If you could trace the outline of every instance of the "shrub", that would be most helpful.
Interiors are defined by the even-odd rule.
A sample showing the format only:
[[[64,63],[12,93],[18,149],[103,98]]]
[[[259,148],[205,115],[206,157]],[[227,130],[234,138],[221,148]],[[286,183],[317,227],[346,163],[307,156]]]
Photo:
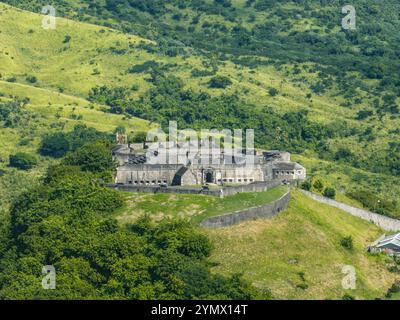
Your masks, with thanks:
[[[36,157],[30,154],[19,152],[14,155],[10,155],[9,158],[10,166],[16,168],[23,170],[28,170],[32,168],[37,165],[37,161]]]
[[[228,77],[224,76],[214,76],[209,82],[209,87],[212,88],[225,88],[232,84],[232,82]]]
[[[310,181],[305,181],[301,184],[301,188],[304,190],[310,191],[312,186]]]
[[[64,44],[69,43],[71,40],[71,36],[70,35],[66,35],[63,41]]]
[[[34,76],[28,76],[26,77],[26,81],[28,81],[30,83],[35,83],[37,82],[37,78]]]
[[[297,287],[303,290],[306,290],[308,288],[308,284],[306,283],[299,283],[301,284],[297,284]]]
[[[197,68],[196,68],[191,71],[191,75],[194,77],[202,77],[211,76],[215,74],[215,70],[200,70]]]
[[[214,0],[215,3],[227,8],[227,7],[231,7],[232,5],[231,1],[229,0]]]
[[[269,88],[268,93],[271,97],[273,97],[277,95],[278,94],[278,90],[274,88]]]
[[[159,63],[158,62],[153,60],[148,60],[150,61],[145,61],[144,63],[135,65],[129,68],[128,72],[131,73],[142,73],[150,71],[152,69],[156,69],[159,67]]]
[[[325,189],[323,194],[324,196],[329,198],[334,199],[336,195],[336,192],[334,188],[331,188],[329,187]]]
[[[313,187],[319,192],[320,192],[323,190],[323,186],[324,187],[322,182],[320,182],[322,181],[318,179],[313,183]]]
[[[343,159],[346,160],[352,160],[354,157],[353,153],[347,148],[339,148],[339,149],[336,153],[334,157],[334,160],[338,161]]]
[[[362,120],[372,116],[373,115],[373,111],[367,110],[360,110],[357,114],[356,119],[358,120]]]
[[[132,142],[135,143],[141,143],[146,142],[147,137],[147,133],[142,131],[138,132],[132,137]]]
[[[400,282],[398,281],[394,283],[390,289],[389,287],[387,294],[386,292],[386,297],[389,298],[391,298],[393,294],[400,292]]]
[[[342,297],[342,300],[355,300],[354,296],[351,295],[346,293],[346,295],[345,293]]]
[[[377,213],[384,215],[391,216],[395,216],[397,211],[395,203],[379,197],[372,193],[368,191],[364,190],[355,190],[346,193],[346,197],[347,196],[360,202],[364,206],[368,209]]]
[[[352,250],[353,248],[353,241],[352,236],[346,236],[348,237],[343,237],[340,242],[341,246],[349,250]]]
[[[43,139],[39,151],[41,155],[57,158],[63,157],[65,155],[70,151],[73,151],[81,147],[86,144],[101,140],[111,141],[113,136],[100,132],[93,128],[89,128],[84,125],[76,125],[73,131],[66,133],[62,132],[58,132],[46,135]]]

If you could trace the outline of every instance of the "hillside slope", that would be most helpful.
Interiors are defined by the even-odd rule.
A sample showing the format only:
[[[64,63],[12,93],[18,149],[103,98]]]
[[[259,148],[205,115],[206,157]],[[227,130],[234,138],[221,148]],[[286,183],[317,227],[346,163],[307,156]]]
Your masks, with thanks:
[[[108,101],[100,101],[111,105],[111,111],[124,115],[114,123],[120,125],[126,119],[137,116],[164,124],[169,120],[178,120],[181,126],[193,127],[206,126],[255,128],[258,145],[267,148],[280,148],[299,153],[306,153],[307,160],[319,157],[329,162],[340,162],[348,173],[355,167],[378,173],[380,184],[363,183],[363,187],[394,200],[399,189],[389,181],[398,181],[399,149],[398,116],[384,109],[384,105],[396,108],[398,101],[392,99],[388,88],[378,89],[382,84],[355,73],[346,74],[346,81],[352,79],[352,85],[341,83],[341,75],[331,76],[323,61],[297,62],[293,57],[282,62],[261,53],[257,59],[240,54],[223,56],[212,48],[206,51],[183,46],[181,51],[178,40],[175,45],[179,50],[172,52],[170,37],[182,38],[188,30],[188,21],[199,13],[201,23],[195,27],[196,37],[202,34],[208,20],[227,27],[226,34],[231,34],[240,21],[250,30],[265,19],[266,12],[258,5],[254,8],[246,6],[243,1],[232,1],[234,19],[230,23],[225,9],[213,15],[203,7],[193,10],[192,5],[185,8],[176,7],[172,0],[168,13],[154,16],[146,8],[141,16],[154,21],[153,27],[158,28],[156,21],[166,21],[172,26],[184,24],[186,31],[180,29],[155,36],[146,33],[139,36],[109,28],[122,26],[116,19],[108,24],[98,16],[90,15],[90,6],[85,6],[88,1],[68,2],[57,5],[58,12],[77,19],[106,24],[108,28],[57,17],[57,30],[44,30],[41,25],[43,16],[0,4],[0,69],[1,79],[0,92],[7,97],[15,96],[31,98],[31,105],[41,103],[40,112],[44,113],[46,97],[60,92],[60,105],[75,103],[78,114],[81,106],[102,110],[84,99],[95,101],[100,98],[88,95],[92,88],[105,85],[109,89],[108,96],[113,96],[115,88],[124,88],[124,94]],[[86,110],[81,114],[88,125],[105,130],[116,127],[100,114]],[[327,12],[316,6],[311,9],[316,12],[312,19],[304,19],[314,27],[326,20],[326,14],[334,7],[329,7]],[[272,2],[276,19],[285,19],[283,13],[304,10],[299,6],[285,4],[278,10]],[[232,84],[223,89],[210,87],[210,81],[217,76],[228,77]],[[11,3],[39,12],[41,1]],[[308,35],[305,21],[290,21],[291,28]],[[164,92],[159,88],[181,80],[182,88]],[[380,91],[379,109],[374,109],[376,94],[365,95],[365,90]],[[134,130],[142,130],[147,126],[136,121],[124,124]],[[167,78],[166,83],[153,78],[155,70]],[[69,118],[78,116],[67,107],[63,112]],[[292,36],[288,30],[280,34],[280,41]],[[351,186],[357,186],[359,180],[350,174]],[[67,14],[68,9],[73,10],[80,8],[79,15]],[[52,91],[32,91],[24,85]],[[171,16],[179,13],[184,17],[180,22]],[[334,177],[328,177],[328,184],[338,184]],[[255,22],[245,22],[252,14],[256,16]],[[121,21],[128,21],[121,11]],[[331,34],[341,34],[335,27]],[[254,63],[241,63],[248,58]],[[45,108],[56,114],[55,108]],[[363,37],[366,32],[363,27],[361,31]],[[137,20],[139,26],[144,20]],[[325,12],[319,17],[317,12]],[[216,39],[223,35],[220,31]],[[297,113],[300,109],[307,113]],[[351,46],[347,43],[347,51]],[[323,90],[315,89],[322,86]]]
[[[211,238],[215,247],[211,260],[216,263],[215,272],[229,274],[240,272],[256,286],[265,290],[270,290],[274,297],[280,299],[341,299],[344,294],[348,294],[358,299],[367,299],[382,298],[398,275],[389,272],[384,262],[385,258],[381,256],[372,256],[365,252],[366,246],[381,236],[383,232],[370,223],[351,216],[339,210],[316,202],[295,191],[289,209],[270,220],[261,220],[250,222],[245,222],[232,227],[206,231]],[[342,272],[342,267],[349,264],[355,268],[357,277],[356,290],[343,290],[342,285],[342,280],[345,276]],[[351,235],[355,246],[353,250],[348,250],[340,245],[341,239]],[[303,283],[308,286],[302,288]]]
[[[340,31],[340,0],[324,7],[318,2],[249,0],[217,1],[205,0],[181,1],[177,0],[123,1],[66,0],[58,2],[57,9],[66,18],[57,18],[56,30],[43,30],[40,9],[46,0],[11,0],[5,1],[33,12],[0,3],[0,213],[7,220],[6,208],[20,193],[35,186],[48,166],[59,161],[51,157],[39,155],[38,150],[44,136],[53,133],[68,134],[78,123],[111,134],[123,129],[129,136],[157,125],[165,126],[169,120],[177,120],[181,128],[255,128],[257,147],[284,149],[298,154],[293,158],[306,166],[309,176],[343,192],[360,189],[371,191],[392,202],[394,215],[400,215],[398,197],[400,186],[399,78],[396,72],[399,65],[398,20],[393,13],[397,7],[393,1],[384,2],[382,13],[368,0],[360,0],[361,29],[357,34]],[[210,261],[216,264],[213,272],[225,274],[240,272],[256,286],[270,291],[275,298],[339,299],[346,293],[359,298],[381,298],[396,279],[396,275],[388,272],[385,257],[365,255],[364,247],[383,233],[372,225],[329,207],[318,204],[294,191],[294,197],[288,210],[271,220],[261,220],[217,230],[203,230],[213,241],[215,250]],[[269,201],[277,194],[245,194],[222,200],[201,197],[165,195],[132,195],[125,211],[117,216],[122,224],[130,223],[145,212],[156,217],[202,217]],[[9,156],[20,151],[35,155],[39,162],[35,168],[25,172],[9,167]],[[342,265],[353,265],[357,273],[357,290],[348,292],[341,288]],[[2,119],[9,106],[1,103],[14,103],[22,108],[13,119]],[[351,252],[340,245],[342,238],[352,235],[355,248]],[[374,12],[381,22],[368,25]],[[349,200],[338,192],[337,198]]]
[[[373,256],[364,250],[385,232],[368,221],[361,220],[335,208],[315,202],[293,188],[292,199],[288,209],[271,219],[260,219],[222,228],[212,229],[203,228],[203,232],[210,237],[214,248],[210,261],[214,265],[213,272],[223,274],[243,273],[244,278],[263,291],[269,291],[275,299],[341,299],[346,293],[357,299],[369,299],[382,298],[395,281],[400,279],[398,274],[389,272],[390,259],[384,256]],[[272,190],[267,192],[254,194],[242,194],[222,199],[198,195],[140,194],[127,194],[127,207],[117,214],[116,218],[123,225],[133,223],[141,216],[147,215],[156,220],[178,217],[191,220],[197,224],[203,218],[211,215],[222,214],[247,207],[269,202],[274,198],[278,198],[283,190]],[[341,272],[344,265],[354,266],[356,273],[356,290],[345,290],[342,286],[342,280],[346,275]],[[353,249],[349,250],[341,245],[341,240],[349,235],[353,240]]]

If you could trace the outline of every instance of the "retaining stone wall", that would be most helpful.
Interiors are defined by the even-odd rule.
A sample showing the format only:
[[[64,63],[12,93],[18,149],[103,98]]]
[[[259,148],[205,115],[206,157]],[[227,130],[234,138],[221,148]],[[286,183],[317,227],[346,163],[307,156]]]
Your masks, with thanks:
[[[282,210],[286,209],[291,198],[291,194],[289,190],[284,196],[272,203],[256,207],[250,208],[219,216],[209,218],[205,220],[201,223],[202,226],[210,228],[216,228],[228,226],[244,221],[250,220],[254,220],[260,218],[270,218],[276,215],[282,211]]]
[[[395,219],[378,214],[365,210],[357,208],[351,206],[334,200],[326,197],[321,196],[305,190],[300,191],[315,200],[321,203],[327,204],[334,207],[338,208],[352,215],[371,222],[375,224],[381,228],[387,231],[400,231],[400,220]]]
[[[274,180],[272,181],[262,182],[258,182],[245,185],[237,186],[229,186],[214,190],[213,189],[207,190],[203,190],[199,188],[176,187],[170,186],[167,187],[153,186],[133,185],[125,184],[120,185],[116,184],[111,184],[107,185],[108,187],[130,192],[134,192],[141,193],[139,192],[152,193],[164,193],[187,194],[201,194],[219,197],[231,196],[238,193],[249,192],[261,192],[269,190],[278,186],[283,185],[281,181]]]

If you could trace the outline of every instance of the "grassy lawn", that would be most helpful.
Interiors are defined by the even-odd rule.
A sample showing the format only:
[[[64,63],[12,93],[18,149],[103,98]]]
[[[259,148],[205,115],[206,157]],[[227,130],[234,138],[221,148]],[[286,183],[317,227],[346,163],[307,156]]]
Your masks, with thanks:
[[[269,203],[279,198],[287,192],[287,187],[281,186],[265,192],[255,193],[242,193],[220,199],[215,197],[203,195],[167,194],[147,194],[143,193],[139,194],[127,194],[127,209],[117,219],[122,223],[128,223],[133,221],[143,214],[148,214],[157,220],[166,217],[175,217],[190,218],[194,223],[199,223],[206,218],[213,216],[224,214],[243,209]]]
[[[241,273],[256,286],[271,291],[275,298],[294,299],[339,299],[346,293],[360,299],[372,299],[383,296],[395,280],[395,274],[390,273],[387,269],[384,262],[386,258],[381,256],[372,256],[365,253],[365,247],[384,232],[370,223],[347,214],[339,210],[316,202],[302,195],[298,191],[294,191],[292,200],[288,209],[272,219],[245,222],[231,227],[206,231],[213,241],[215,248],[211,260],[217,264],[213,272],[226,274]],[[344,276],[341,272],[344,265],[354,266],[357,278],[357,290],[343,290],[341,283]],[[343,248],[340,244],[341,239],[349,235],[353,237],[354,249],[350,250]],[[308,287],[304,290],[304,283]]]

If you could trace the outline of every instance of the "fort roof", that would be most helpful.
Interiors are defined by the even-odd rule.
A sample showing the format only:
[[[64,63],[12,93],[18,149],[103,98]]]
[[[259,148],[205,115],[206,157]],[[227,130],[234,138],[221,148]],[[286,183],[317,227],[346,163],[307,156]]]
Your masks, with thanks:
[[[297,163],[291,162],[277,162],[273,164],[273,169],[276,170],[300,170],[304,169],[302,166]]]

